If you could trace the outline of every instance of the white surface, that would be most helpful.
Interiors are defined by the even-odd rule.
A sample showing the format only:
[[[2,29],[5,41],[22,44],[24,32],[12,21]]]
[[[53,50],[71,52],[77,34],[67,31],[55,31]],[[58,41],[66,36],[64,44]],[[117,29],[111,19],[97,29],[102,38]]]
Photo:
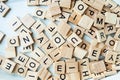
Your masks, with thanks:
[[[0,17],[0,31],[4,32],[7,36],[12,36],[17,35],[13,32],[14,31],[10,29],[10,26],[8,26],[7,22],[8,24],[8,22],[12,17],[12,16],[16,15],[15,16],[21,17],[20,18],[24,16],[25,14],[29,13],[33,13],[34,9],[34,7],[29,7],[26,5],[26,1],[28,0],[10,0],[6,3],[11,9],[11,10],[5,18]],[[0,71],[0,80],[24,80],[24,78],[16,75],[14,74],[9,74],[1,70]],[[6,40],[5,38],[3,42],[2,43],[1,45],[0,43],[0,55],[5,55]],[[102,80],[120,80],[120,73],[115,75],[114,75],[110,77],[108,77]],[[115,0],[116,2],[120,4],[120,0]]]

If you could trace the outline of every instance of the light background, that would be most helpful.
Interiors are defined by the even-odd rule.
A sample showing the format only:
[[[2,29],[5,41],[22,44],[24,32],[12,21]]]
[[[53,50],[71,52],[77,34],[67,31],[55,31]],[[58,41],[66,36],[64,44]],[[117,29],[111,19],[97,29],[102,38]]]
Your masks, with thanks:
[[[28,13],[32,14],[34,10],[34,7],[28,7],[26,1],[28,0],[8,0],[8,2],[6,3],[11,9],[11,10],[5,18],[1,17],[0,18],[0,31],[4,32],[7,36],[15,36],[16,35],[13,31],[8,24],[9,20],[14,16],[17,16],[21,18],[26,14]],[[14,74],[10,74],[5,72],[0,69],[0,80],[24,80],[24,78]],[[6,43],[6,37],[0,45],[0,55],[5,55],[5,47],[7,46]],[[120,71],[118,74],[108,77],[104,79],[101,80],[120,80]],[[115,1],[119,4],[120,4],[120,0],[113,0]]]

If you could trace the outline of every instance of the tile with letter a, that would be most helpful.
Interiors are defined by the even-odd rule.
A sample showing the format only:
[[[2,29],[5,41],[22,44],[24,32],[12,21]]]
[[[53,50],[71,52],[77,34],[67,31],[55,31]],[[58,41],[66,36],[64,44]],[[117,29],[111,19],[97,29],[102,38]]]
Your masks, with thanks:
[[[0,15],[3,17],[5,17],[8,12],[10,9],[5,3],[1,2],[0,3]]]

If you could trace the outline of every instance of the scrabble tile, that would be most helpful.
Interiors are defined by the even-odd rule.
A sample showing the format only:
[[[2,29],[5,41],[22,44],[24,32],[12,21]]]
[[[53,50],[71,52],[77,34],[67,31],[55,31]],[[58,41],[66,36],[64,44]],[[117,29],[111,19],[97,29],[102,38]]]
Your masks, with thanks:
[[[0,31],[0,44],[5,36],[5,34],[4,33]]]
[[[53,36],[57,31],[57,26],[54,22],[50,22],[50,24],[46,27],[45,31],[49,34],[51,35],[49,36]]]
[[[12,73],[15,67],[16,63],[8,59],[5,59],[3,66],[2,64],[2,69],[7,72],[10,73]]]
[[[88,41],[84,40],[78,45],[78,46],[83,49],[86,50],[90,49],[89,48],[90,44]]]
[[[73,55],[74,47],[72,46],[73,45],[68,42],[64,43],[60,48],[61,54],[62,52],[62,57],[66,58],[71,59]]]
[[[62,58],[62,54],[59,48],[57,49],[56,49],[50,53],[49,54],[52,59],[54,60],[52,61],[57,61]]]
[[[74,34],[75,32],[81,39],[84,35],[84,33],[85,29],[81,27],[77,26],[73,29]]]
[[[31,57],[37,61],[39,62],[45,55],[37,46],[32,53],[32,56]]]
[[[91,29],[86,29],[85,34],[91,38],[94,39],[98,38],[96,36],[96,34],[97,28],[93,27],[89,28]]]
[[[2,68],[3,63],[4,65],[5,58],[2,56],[0,56],[0,68]]]
[[[32,52],[33,50],[33,45],[30,45],[26,47],[21,46],[21,52],[23,53]]]
[[[77,46],[76,45],[74,52],[74,56],[80,59],[82,59],[86,56],[87,52],[87,51]]]
[[[74,47],[81,43],[83,41],[74,33],[72,33],[67,39],[67,41],[71,43]]]
[[[68,34],[71,28],[70,25],[65,22],[61,21],[58,26],[57,29],[59,34],[60,33],[63,37],[64,38],[66,39],[68,36]],[[65,26],[65,27],[64,28],[64,26]]]
[[[86,15],[83,15],[78,23],[78,25],[86,29],[90,29],[94,21],[94,20]],[[87,22],[86,23],[86,21],[87,21]]]
[[[0,15],[3,17],[5,17],[8,12],[10,9],[5,3],[1,2],[0,3],[0,7],[1,5],[0,11]]]
[[[43,70],[42,68],[40,72],[39,70],[39,78],[42,80],[48,80],[48,79],[51,75],[51,74],[47,69],[43,68]]]
[[[117,17],[116,26],[114,27],[119,28],[120,26],[120,17]]]
[[[78,72],[78,62],[66,62],[66,73],[73,73]]]
[[[48,19],[52,21],[56,21],[55,20],[54,16],[52,16],[49,9],[46,11],[45,18],[46,19]],[[59,14],[58,13],[58,15],[59,15]]]
[[[53,64],[53,61],[51,57],[47,55],[46,55],[40,60],[41,66],[42,66],[47,69],[49,66]]]
[[[69,74],[62,74],[58,75],[58,80],[71,80],[69,76]]]
[[[105,77],[104,73],[99,73],[95,74],[91,74],[91,77],[95,80],[99,80],[105,78]]]
[[[110,24],[106,24],[104,28],[106,36],[107,35],[112,34],[116,32],[116,27],[115,26]]]
[[[115,44],[115,39],[113,37],[109,36],[108,35],[107,41],[106,39],[105,45],[110,46],[108,47],[113,48]]]
[[[78,72],[74,73],[68,74],[70,78],[70,80],[80,80],[80,74],[81,73]]]
[[[71,0],[60,0],[60,5],[61,7],[70,8],[71,6]]]
[[[111,9],[112,10],[116,8],[118,4],[114,1],[110,0],[106,0],[105,5],[107,7]]]
[[[114,37],[116,40],[120,40],[120,29],[117,29],[116,33],[115,33]]]
[[[95,9],[91,7],[88,7],[86,11],[85,10],[85,14],[91,18],[95,19],[96,15],[98,14],[98,10]],[[94,1],[92,0],[91,0],[89,1]],[[86,0],[87,1],[89,0]],[[83,1],[84,1],[84,0],[83,0]]]
[[[113,50],[119,52],[120,50],[120,41],[115,41],[115,44]]]
[[[117,16],[116,14],[110,12],[106,12],[105,15],[106,19],[105,17],[105,22],[108,23],[112,24],[116,24]]]
[[[111,11],[115,13],[119,16],[120,16],[120,6],[118,6]]]
[[[106,40],[106,35],[103,29],[99,30],[97,30],[96,33],[98,42],[102,42]]]
[[[54,43],[50,40],[49,41],[45,43],[42,47],[43,51],[47,54],[48,54],[57,48]]]
[[[31,31],[23,25],[21,25],[15,32],[19,33],[17,34],[26,33],[30,33],[31,35],[32,31]]]
[[[17,54],[16,49],[15,47],[9,47],[11,46],[5,48],[6,53],[5,56],[7,58],[15,58]]]
[[[52,38],[53,43],[58,47],[60,47],[65,41],[65,39],[58,33],[56,33]]]
[[[60,7],[58,3],[53,3],[49,5],[49,9],[52,16],[56,15],[61,13]]]
[[[38,18],[44,19],[45,17],[46,12],[45,9],[37,7],[38,8],[35,8],[33,15]]]
[[[29,57],[25,55],[22,53],[18,53],[16,59],[15,57],[15,62],[21,65],[25,66],[29,58]]]
[[[20,34],[19,38],[20,36],[20,40],[21,46],[25,46],[25,47],[33,44],[34,42],[31,35],[28,33],[24,33]]]
[[[94,25],[96,27],[99,29],[103,28],[105,23],[105,16],[101,14],[97,14],[95,18]]]
[[[3,2],[6,1],[8,0],[0,0],[1,1]]]
[[[25,77],[28,70],[29,69],[25,67],[18,64],[17,64],[14,70],[15,73],[21,76]]]
[[[85,69],[89,69],[89,62],[88,58],[83,58],[85,59],[82,59],[78,61],[79,63],[79,71],[85,68]]]
[[[46,26],[43,22],[38,20],[37,22],[36,20],[36,22],[31,28],[34,32],[35,33],[39,34],[44,30]]]
[[[27,0],[27,5],[32,6],[40,5],[39,4],[39,0]]]
[[[102,10],[104,5],[104,1],[102,0],[95,0],[93,4],[92,3],[92,7],[100,11]]]
[[[105,57],[105,62],[110,63],[115,63],[117,55],[117,53],[113,51],[108,51]]]
[[[101,50],[99,48],[95,47],[93,47],[91,51],[90,50],[88,57],[91,58],[89,59],[93,61],[94,60],[99,60],[99,58]]]
[[[35,41],[39,47],[41,47],[49,40],[47,36],[42,32],[40,34],[36,36]]]
[[[116,74],[118,72],[115,70],[108,70],[104,72],[104,74],[106,77],[109,76]]]
[[[70,59],[66,59],[65,62],[70,62],[68,63],[76,62],[76,59],[74,58]]]
[[[73,11],[69,18],[69,21],[76,25],[77,25],[80,19],[81,19],[81,15],[74,11],[74,13]]]
[[[18,36],[15,36],[7,38],[7,42],[8,46],[11,46],[16,47],[20,45],[19,42],[19,37]]]
[[[31,15],[27,14],[21,19],[22,22],[28,29],[32,27],[32,25],[36,22],[34,18],[33,20],[33,17]]]
[[[104,61],[96,61],[94,62],[90,62],[89,66],[90,64],[90,69],[91,73],[100,73],[105,71],[106,69]],[[99,66],[99,67],[98,68],[98,66]]]
[[[37,61],[31,58],[30,58],[26,64],[25,66],[29,69],[33,71],[36,71],[40,65]]]
[[[41,5],[50,5],[52,3],[51,0],[40,0],[39,3]],[[52,0],[52,1],[53,1],[54,0]]]
[[[78,14],[82,15],[88,7],[85,3],[81,1],[77,1],[77,2],[74,7],[74,12],[75,10]]]
[[[22,23],[18,17],[14,16],[13,18],[9,20],[9,24],[12,29],[12,30],[16,31],[22,24]]]
[[[92,4],[93,6],[94,1],[95,0],[83,0],[83,2],[91,6]]]
[[[38,78],[38,72],[31,71],[27,71],[27,73],[25,79],[26,80],[37,80]]]
[[[60,74],[64,74],[65,72],[65,62],[64,61],[61,61],[53,63],[55,64],[54,69],[55,69],[55,73]]]

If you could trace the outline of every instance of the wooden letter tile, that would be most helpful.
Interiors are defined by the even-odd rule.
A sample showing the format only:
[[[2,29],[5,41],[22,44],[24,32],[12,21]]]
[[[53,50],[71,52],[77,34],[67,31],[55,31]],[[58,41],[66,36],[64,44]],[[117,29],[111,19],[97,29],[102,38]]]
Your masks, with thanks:
[[[83,41],[74,33],[72,33],[67,39],[67,41],[71,43],[74,47],[81,43]]]
[[[0,2],[0,8],[1,6],[0,11],[0,15],[4,17],[4,15],[5,17],[7,13],[10,9],[5,3],[1,2]]]
[[[20,41],[21,45],[25,47],[30,45],[34,43],[34,42],[31,35],[28,33],[24,33],[20,34]]]
[[[0,31],[0,44],[5,36],[5,34],[4,33]]]
[[[60,5],[61,7],[70,8],[71,6],[71,0],[60,0]]]
[[[24,53],[19,53],[15,59],[15,62],[20,64],[21,65],[25,66],[25,65],[27,62],[29,58],[29,57],[23,54]]]
[[[8,47],[5,49],[6,51],[5,57],[8,58],[15,58],[17,54],[16,49],[15,47]]]
[[[34,71],[36,71],[38,68],[40,64],[36,61],[34,59],[30,58],[26,64],[26,67],[31,70]]]
[[[26,75],[25,80],[38,80],[38,72],[30,71],[28,71]]]
[[[105,32],[106,35],[113,34],[116,32],[116,27],[115,26],[110,24],[106,24],[104,28]]]
[[[56,33],[52,38],[52,40],[57,47],[60,47],[65,41],[65,39],[58,33]]]
[[[12,73],[15,67],[16,63],[8,59],[7,58],[2,66],[2,69],[9,73]]]
[[[58,61],[60,62],[55,62],[55,66],[54,70],[55,68],[55,73],[60,74],[64,74],[65,72],[65,62],[63,61]]]
[[[39,0],[27,0],[27,5],[32,6],[40,5],[39,4]]]
[[[18,36],[14,36],[7,39],[8,46],[16,47],[19,46],[19,37]]]
[[[101,30],[97,30],[96,33],[98,42],[102,42],[106,40],[106,35],[103,29]]]
[[[66,73],[73,73],[78,72],[78,62],[66,62]]]
[[[86,15],[83,15],[78,23],[78,25],[86,29],[90,29],[91,28],[94,21],[94,20]]]
[[[21,19],[22,22],[28,29],[32,27],[32,25],[36,22],[34,18],[33,20],[33,17],[31,15],[27,14]]]
[[[77,46],[76,45],[74,52],[74,56],[80,59],[82,59],[87,55],[87,51]]]
[[[81,1],[77,1],[75,5],[74,10],[75,11],[81,15],[83,14],[88,7],[85,3]]]

